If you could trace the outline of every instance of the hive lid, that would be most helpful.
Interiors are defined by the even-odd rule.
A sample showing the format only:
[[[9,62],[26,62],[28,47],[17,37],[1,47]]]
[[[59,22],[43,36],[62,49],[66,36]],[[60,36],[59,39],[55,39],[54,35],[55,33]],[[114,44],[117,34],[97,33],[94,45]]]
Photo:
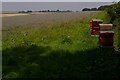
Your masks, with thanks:
[[[112,24],[98,24],[102,27],[103,25],[104,27],[107,26],[112,27],[114,25]]]
[[[92,21],[96,21],[103,22],[103,20],[99,19],[92,19]]]
[[[102,31],[111,31],[112,30],[112,26],[114,25],[110,24],[99,24],[101,32]]]
[[[112,31],[100,31],[100,33],[115,33]]]

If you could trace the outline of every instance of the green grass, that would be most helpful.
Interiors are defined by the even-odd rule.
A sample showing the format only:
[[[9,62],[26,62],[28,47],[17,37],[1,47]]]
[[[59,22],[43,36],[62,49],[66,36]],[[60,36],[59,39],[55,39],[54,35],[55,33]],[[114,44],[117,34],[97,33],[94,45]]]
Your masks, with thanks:
[[[59,48],[72,50],[81,49],[83,48],[83,51],[86,47],[86,43],[92,43],[90,44],[87,44],[89,49],[89,47],[97,47],[96,41],[97,43],[97,38],[95,38],[91,37],[90,33],[89,22],[92,18],[98,18],[103,19],[104,17],[104,12],[103,14],[102,11],[100,16],[99,13],[96,13],[96,15],[87,15],[84,17],[81,18],[83,19],[77,20],[67,21],[62,23],[58,25],[56,22],[56,24],[52,24],[45,27],[40,28],[36,27],[34,29],[31,25],[31,27],[26,26],[22,27],[22,26],[15,28],[15,30],[11,31],[10,29],[9,34],[7,37],[8,38],[3,38],[4,40],[3,45],[3,49],[6,48],[15,47],[22,44],[26,43],[27,44],[33,44],[45,46],[50,46],[54,49],[59,49]],[[90,45],[93,44],[95,45]]]
[[[3,40],[3,78],[88,78],[92,79],[97,78],[101,79],[106,78],[119,78],[120,71],[119,64],[120,66],[120,61],[119,57],[115,54],[116,52],[112,49],[103,49],[98,47],[98,38],[96,37],[91,37],[90,32],[89,22],[92,18],[96,18],[103,19],[106,24],[108,20],[108,18],[106,18],[105,12],[98,12],[100,13],[96,13],[96,15],[86,15],[83,19],[70,21],[64,23],[58,24],[52,24],[45,27],[34,27],[36,28],[24,26],[25,27],[18,27],[14,29],[16,30],[9,31],[9,36],[5,37]],[[117,36],[116,31],[115,34],[115,46],[117,46]],[[118,29],[114,28],[114,32],[115,31]]]

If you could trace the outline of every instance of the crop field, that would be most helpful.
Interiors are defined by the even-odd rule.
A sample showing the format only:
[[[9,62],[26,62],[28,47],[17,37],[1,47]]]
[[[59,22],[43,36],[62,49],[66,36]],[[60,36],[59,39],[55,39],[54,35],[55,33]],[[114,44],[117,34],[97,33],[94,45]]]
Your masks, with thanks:
[[[51,14],[48,12],[49,13],[45,12],[47,13],[43,12],[39,13],[40,12],[33,12],[29,14],[27,13],[19,13],[15,12],[17,13],[13,12],[15,13],[0,13],[1,14],[0,17],[8,17],[21,16],[28,15],[32,14],[30,15],[42,14]]]
[[[17,16],[21,16],[26,15],[28,14],[2,14],[0,17],[8,17]]]
[[[73,78],[88,79],[86,78],[93,79],[98,79],[96,78],[103,79],[107,79],[114,78],[118,79],[120,75],[120,58],[116,51],[113,49],[106,48],[108,49],[98,47],[98,37],[95,37],[91,36],[90,26],[89,21],[94,18],[96,18],[104,20],[104,24],[109,22],[109,18],[108,18],[106,13],[104,12],[96,12],[90,11],[92,12],[78,12],[60,13],[38,14],[33,14],[21,16],[3,17],[3,26],[2,33],[3,31],[2,37],[3,35],[2,46],[3,70],[2,75],[3,73],[3,78],[40,78],[44,79],[53,78]],[[113,29],[115,33],[114,38],[114,45],[117,49],[118,45],[118,32],[116,27],[113,28]]]
[[[42,25],[46,25],[48,26],[50,24],[54,24],[52,23],[57,24],[64,23],[69,21],[73,22],[74,21],[78,21],[82,19],[84,19],[89,16],[85,16],[88,15],[90,16],[91,14],[94,15],[97,13],[95,12],[74,12],[66,13],[62,13],[58,12],[60,13],[49,13],[43,14],[45,13],[39,14],[30,14],[26,16],[20,16],[8,17],[4,17],[3,15],[3,27],[4,25],[3,29],[7,27],[6,26],[10,28],[11,27],[13,27],[23,25],[27,25],[32,26],[30,25],[34,26],[33,25],[37,26],[36,25],[40,27],[44,26]],[[10,16],[12,14],[6,14]],[[20,13],[19,15],[21,15]]]

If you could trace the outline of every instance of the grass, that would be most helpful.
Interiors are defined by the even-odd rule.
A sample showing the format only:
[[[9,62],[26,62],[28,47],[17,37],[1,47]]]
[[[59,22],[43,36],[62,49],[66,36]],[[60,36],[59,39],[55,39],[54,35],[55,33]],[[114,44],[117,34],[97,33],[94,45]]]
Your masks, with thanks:
[[[97,12],[95,16],[91,14],[80,18],[82,19],[74,20],[70,20],[63,22],[60,24],[52,24],[45,27],[30,27],[26,26],[22,27],[21,26],[8,31],[9,36],[3,38],[3,78],[42,78],[46,79],[51,78],[88,78],[92,79],[96,78],[102,79],[106,78],[107,79],[114,78],[118,79],[119,77],[120,71],[119,64],[120,66],[120,61],[119,57],[115,54],[116,52],[112,49],[103,49],[98,47],[98,38],[96,37],[91,37],[90,32],[89,21],[93,18],[98,18],[103,19],[106,24],[108,20],[107,20],[105,13],[105,12]],[[115,34],[115,46],[117,46],[117,36],[116,31]],[[114,32],[115,31],[118,29],[114,28]]]
[[[120,24],[118,20],[118,42],[119,52],[120,50]]]

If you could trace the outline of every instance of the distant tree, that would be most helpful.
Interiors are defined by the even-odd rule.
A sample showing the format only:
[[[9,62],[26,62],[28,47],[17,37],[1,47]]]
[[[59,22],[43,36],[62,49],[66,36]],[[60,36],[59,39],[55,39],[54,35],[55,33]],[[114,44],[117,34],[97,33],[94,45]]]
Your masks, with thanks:
[[[27,13],[31,13],[32,11],[31,10],[27,10]]]
[[[97,11],[99,9],[95,8],[91,8],[91,11]]]
[[[59,8],[57,11],[56,9],[56,12],[60,12]]]
[[[90,11],[90,9],[89,8],[86,8],[82,9],[82,11]]]
[[[17,13],[25,13],[25,11],[20,11]]]
[[[49,12],[50,12],[50,10],[46,11]]]
[[[120,1],[117,3],[120,4]]]
[[[41,12],[48,12],[46,10],[42,10]]]
[[[105,6],[101,6],[97,9],[100,10],[105,10],[111,6],[106,5]]]
[[[73,11],[67,10],[67,12],[71,12]]]

